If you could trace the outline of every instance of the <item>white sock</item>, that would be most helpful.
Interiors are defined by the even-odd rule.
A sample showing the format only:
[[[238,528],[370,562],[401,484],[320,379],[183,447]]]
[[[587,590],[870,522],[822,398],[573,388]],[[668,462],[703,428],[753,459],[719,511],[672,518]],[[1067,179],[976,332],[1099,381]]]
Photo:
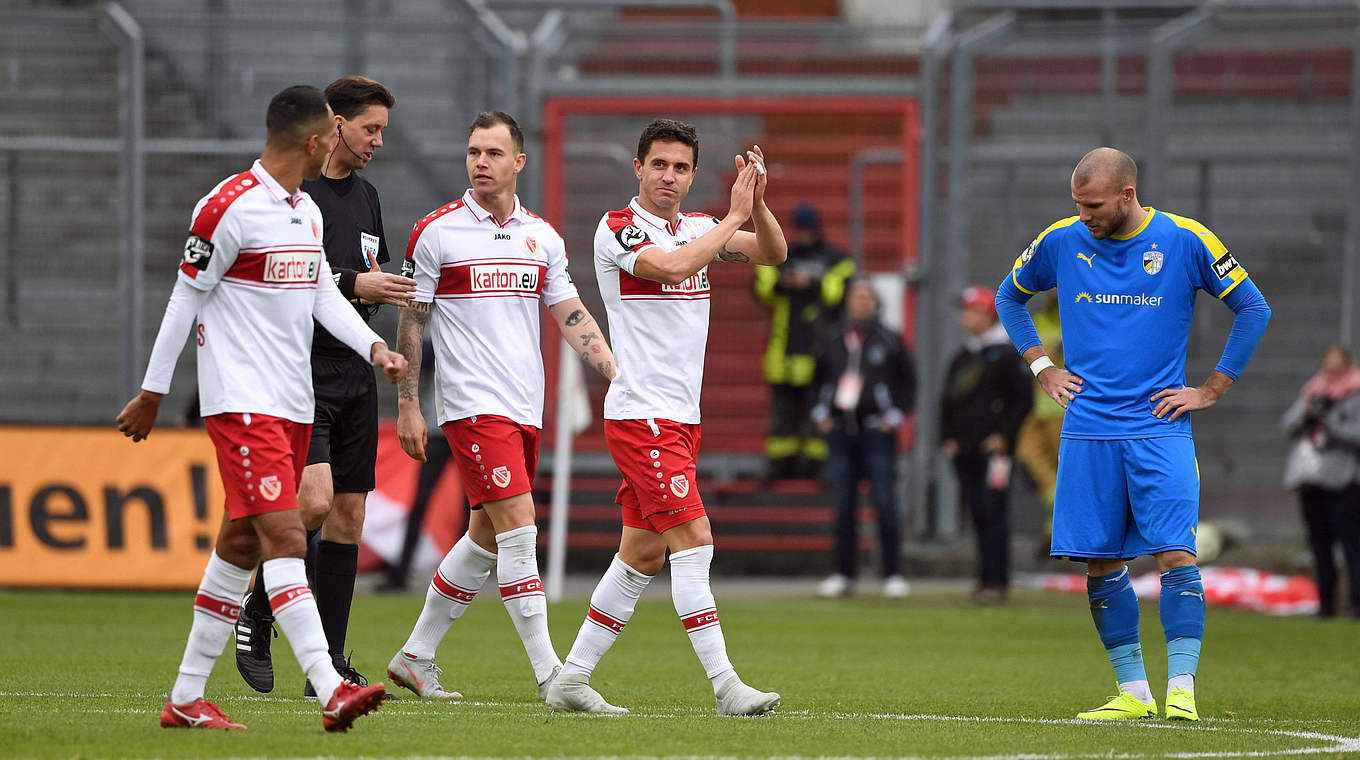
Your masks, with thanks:
[[[591,597],[589,610],[563,666],[563,674],[582,674],[588,678],[599,661],[613,644],[633,614],[637,601],[653,577],[641,573],[624,563],[616,553],[606,572],[597,585]]]
[[[1168,694],[1172,689],[1181,688],[1194,692],[1194,675],[1190,674],[1182,674],[1176,676],[1170,677],[1168,681]]]
[[[185,650],[170,697],[172,704],[183,705],[203,697],[206,683],[216,659],[221,655],[230,637],[240,610],[243,597],[249,587],[251,569],[237,567],[225,561],[214,552],[210,556],[197,592],[193,612],[193,620]]]
[[[307,582],[303,558],[286,557],[268,560],[261,564],[265,574],[266,590],[274,616],[288,641],[303,672],[311,682],[322,705],[326,704],[342,680],[334,667],[315,601]]]
[[[536,553],[537,526],[530,525],[495,535],[498,547],[497,566],[497,577],[501,595],[507,611],[522,641],[534,671],[537,683],[543,683],[561,663],[554,651],[548,631],[545,593],[538,573]]]
[[[1152,704],[1153,698],[1150,689],[1150,683],[1146,680],[1136,680],[1138,681],[1123,682],[1119,684],[1119,689],[1129,693],[1142,702],[1146,704]]]
[[[418,658],[433,658],[440,643],[454,621],[460,617],[485,583],[497,561],[497,555],[478,546],[466,533],[450,550],[440,564],[430,584],[423,609],[402,651]]]
[[[729,660],[709,580],[709,571],[714,550],[712,545],[706,545],[670,554],[673,604],[686,629],[692,645],[716,692],[729,679],[737,676]]]

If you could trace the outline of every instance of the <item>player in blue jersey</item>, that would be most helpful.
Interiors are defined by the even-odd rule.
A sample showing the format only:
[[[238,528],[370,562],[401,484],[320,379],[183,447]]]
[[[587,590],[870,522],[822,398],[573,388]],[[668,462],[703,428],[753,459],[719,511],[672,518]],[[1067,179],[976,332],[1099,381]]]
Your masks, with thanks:
[[[1198,721],[1193,689],[1205,620],[1204,594],[1195,555],[1199,484],[1189,413],[1211,407],[1243,371],[1269,320],[1270,308],[1239,262],[1211,231],[1195,220],[1140,205],[1136,193],[1137,167],[1128,155],[1105,146],[1083,156],[1071,177],[1071,193],[1079,214],[1052,224],[1019,256],[997,292],[996,308],[1011,338],[1046,393],[1065,408],[1054,511],[1051,555],[1087,561],[1090,606],[1095,625],[1115,670],[1120,692],[1104,706],[1078,714],[1081,719],[1152,718],[1158,713],[1144,670],[1138,627],[1139,608],[1124,560],[1148,554],[1156,556],[1161,573],[1160,617],[1169,649],[1166,717]],[[1190,322],[1198,289],[1222,301],[1237,314],[1222,357],[1203,386],[1186,386],[1184,371]],[[1056,287],[1061,308],[1065,369],[1047,357],[1024,304],[1033,294]]]

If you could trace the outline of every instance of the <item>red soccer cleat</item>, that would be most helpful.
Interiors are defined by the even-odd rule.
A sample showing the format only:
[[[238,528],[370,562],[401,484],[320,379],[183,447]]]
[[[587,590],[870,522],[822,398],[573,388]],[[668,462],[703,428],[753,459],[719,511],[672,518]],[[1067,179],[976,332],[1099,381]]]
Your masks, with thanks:
[[[346,732],[357,718],[377,709],[384,699],[385,687],[380,683],[362,686],[346,681],[342,681],[322,710],[324,729],[330,732]]]
[[[174,705],[168,699],[161,714],[160,723],[163,728],[172,728],[177,727],[228,730],[246,730],[246,726],[235,722],[211,701],[200,698],[183,705]]]

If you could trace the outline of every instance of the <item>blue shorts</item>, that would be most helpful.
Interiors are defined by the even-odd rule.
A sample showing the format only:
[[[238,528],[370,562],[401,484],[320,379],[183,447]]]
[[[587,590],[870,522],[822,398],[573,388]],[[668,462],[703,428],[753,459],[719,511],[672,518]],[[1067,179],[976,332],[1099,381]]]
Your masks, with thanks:
[[[1052,531],[1051,556],[1066,558],[1126,559],[1173,550],[1195,552],[1195,531],[1198,522],[1199,480],[1193,439],[1186,437],[1164,437],[1156,438],[1112,440],[1061,439]]]

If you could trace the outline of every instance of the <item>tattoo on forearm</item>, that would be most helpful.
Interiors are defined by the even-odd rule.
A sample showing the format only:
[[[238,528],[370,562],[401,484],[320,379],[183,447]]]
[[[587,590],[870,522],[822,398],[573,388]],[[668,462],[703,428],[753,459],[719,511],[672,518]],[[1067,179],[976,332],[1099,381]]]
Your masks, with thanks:
[[[592,340],[598,340],[600,337],[597,332],[591,332],[589,333],[583,333],[581,336],[582,346],[589,346]]]
[[[398,384],[398,396],[400,401],[419,401],[419,380],[422,358],[422,339],[430,314],[429,310],[430,304],[413,302],[407,307],[402,309],[399,316],[397,349],[408,361],[408,372]]]
[[[733,251],[724,246],[718,254],[719,259],[726,262],[737,263],[750,263],[750,257],[739,251]]]
[[[612,362],[606,361],[598,362],[595,367],[600,374],[607,379],[610,379],[612,374]]]
[[[586,315],[583,309],[574,310],[566,319],[564,323],[568,326],[576,326]]]

